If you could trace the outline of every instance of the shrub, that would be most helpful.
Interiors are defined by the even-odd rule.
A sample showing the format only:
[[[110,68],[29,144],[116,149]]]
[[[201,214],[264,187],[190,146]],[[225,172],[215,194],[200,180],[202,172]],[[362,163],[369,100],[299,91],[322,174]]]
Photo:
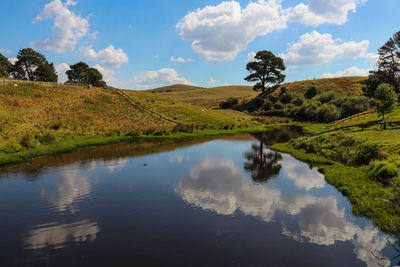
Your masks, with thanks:
[[[379,159],[380,155],[381,157],[381,152],[378,145],[376,144],[364,143],[360,143],[356,148],[354,156],[354,163],[357,165],[364,165],[368,164],[373,160]]]
[[[279,95],[280,96],[287,92],[287,90],[285,86],[282,86],[280,90]]]
[[[274,95],[270,95],[269,98],[269,99],[272,103],[276,103],[278,100],[279,99],[278,96]]]
[[[328,103],[333,100],[343,96],[342,94],[334,91],[331,91],[324,93],[319,96],[319,101],[322,103]]]
[[[298,97],[297,97],[292,103],[297,106],[301,106],[304,102],[303,99],[302,99]]]
[[[315,86],[311,86],[311,88],[310,86],[304,95],[307,99],[311,99],[317,95],[318,93],[317,88]]]
[[[316,114],[316,119],[320,122],[326,122],[324,123],[331,122],[340,118],[340,112],[336,106],[328,104],[323,104],[323,105],[319,107],[316,111],[315,116]]]
[[[388,185],[394,177],[398,176],[400,171],[397,165],[392,162],[390,162],[386,160],[387,161],[374,161],[370,163],[369,169],[368,173],[371,178],[386,185]]]
[[[273,108],[279,110],[281,110],[285,107],[282,105],[283,104],[278,102],[274,104],[273,107]]]
[[[135,130],[131,130],[125,134],[126,136],[135,137],[140,136],[140,133],[137,131]]]
[[[286,92],[282,94],[280,94],[280,100],[283,104],[287,104],[291,102],[292,98],[292,97],[291,93],[287,92]]]
[[[263,99],[259,97],[258,97],[253,100],[254,102],[254,106],[255,104],[256,109],[258,109],[262,107],[264,103],[264,99]]]
[[[227,109],[232,107],[238,104],[238,100],[235,98],[231,97],[226,100],[227,101],[222,101],[219,106],[223,109]]]
[[[273,105],[273,104],[272,102],[267,100],[268,101],[265,101],[263,106],[260,108],[265,111],[266,111],[271,109]]]

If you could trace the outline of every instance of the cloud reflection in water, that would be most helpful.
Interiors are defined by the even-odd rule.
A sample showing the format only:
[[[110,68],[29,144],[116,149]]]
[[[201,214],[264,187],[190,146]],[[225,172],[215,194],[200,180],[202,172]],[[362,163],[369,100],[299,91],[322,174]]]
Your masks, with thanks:
[[[192,167],[190,176],[179,181],[175,189],[178,195],[186,202],[206,210],[212,211],[222,215],[233,215],[238,209],[246,215],[255,216],[266,222],[275,221],[275,214],[278,210],[288,216],[283,216],[281,224],[283,234],[300,242],[307,242],[320,245],[332,245],[339,241],[351,241],[354,246],[354,251],[359,259],[363,261],[369,266],[376,266],[378,260],[371,252],[380,257],[380,252],[386,245],[384,236],[370,225],[363,228],[347,220],[344,209],[339,209],[337,200],[334,196],[322,197],[315,197],[306,192],[312,188],[324,188],[323,176],[315,170],[304,172],[300,171],[304,166],[295,166],[295,161],[285,160],[282,164],[287,176],[298,189],[305,189],[306,193],[294,196],[284,196],[280,190],[259,185],[248,179],[235,165],[230,159],[207,159]],[[297,220],[296,226],[288,228],[288,220]],[[390,264],[389,260],[383,259],[378,263],[386,267]]]

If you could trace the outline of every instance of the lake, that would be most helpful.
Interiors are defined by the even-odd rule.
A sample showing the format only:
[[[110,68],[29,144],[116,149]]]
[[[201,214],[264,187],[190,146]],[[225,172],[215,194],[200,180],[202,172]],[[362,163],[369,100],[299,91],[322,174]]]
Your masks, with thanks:
[[[85,266],[90,265],[189,266],[389,266],[399,262],[389,260],[399,255],[388,243],[391,239],[372,225],[370,220],[352,215],[352,205],[342,194],[326,182],[323,175],[313,168],[289,155],[268,150],[267,146],[276,142],[286,141],[301,134],[298,128],[275,128],[263,134],[246,135],[179,141],[125,143],[114,145],[91,147],[60,155],[37,158],[27,163],[0,169],[0,266]]]

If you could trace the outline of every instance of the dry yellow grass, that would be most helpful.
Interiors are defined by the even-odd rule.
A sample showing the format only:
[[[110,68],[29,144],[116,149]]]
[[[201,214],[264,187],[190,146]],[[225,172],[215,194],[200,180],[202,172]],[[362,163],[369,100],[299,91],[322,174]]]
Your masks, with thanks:
[[[202,106],[211,108],[218,107],[220,102],[224,101],[230,97],[235,97],[240,102],[256,97],[259,93],[254,91],[251,86],[226,86],[209,88],[205,88],[181,85],[174,85],[172,86],[164,87],[147,91],[145,92],[152,92],[157,95],[161,95],[169,98],[175,100],[194,105]]]
[[[294,95],[299,97],[303,97],[305,93],[310,86],[315,86],[317,89],[319,94],[330,91],[335,91],[340,92],[346,95],[359,95],[363,93],[362,89],[365,85],[366,77],[359,77],[345,77],[333,78],[319,79],[299,81],[286,83],[281,86],[283,86]],[[279,94],[280,88],[275,92]]]

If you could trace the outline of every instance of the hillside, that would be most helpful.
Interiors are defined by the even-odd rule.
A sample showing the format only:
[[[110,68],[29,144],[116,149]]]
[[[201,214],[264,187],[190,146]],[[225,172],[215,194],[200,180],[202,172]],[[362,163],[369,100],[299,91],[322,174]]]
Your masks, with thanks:
[[[219,103],[225,100],[229,97],[234,97],[238,99],[239,103],[248,101],[257,96],[260,93],[254,91],[251,86],[227,86],[206,88],[186,85],[181,85],[176,85],[168,86],[141,92],[150,92],[154,94],[166,97],[176,101],[180,101],[189,104],[213,108],[218,107]],[[293,95],[302,97],[310,86],[315,86],[320,94],[329,91],[335,90],[333,91],[341,92],[346,95],[358,95],[362,94],[362,90],[366,77],[341,77],[339,78],[328,78],[291,82],[283,84],[275,93],[279,93],[281,87],[285,86]]]
[[[279,93],[281,87],[283,86],[294,95],[297,96],[302,97],[309,87],[314,86],[317,88],[319,94],[333,90],[342,93],[346,95],[359,95],[363,93],[362,89],[365,85],[366,77],[360,77],[357,76],[353,77],[349,77],[329,78],[309,80],[291,82],[283,84],[276,92]]]
[[[169,122],[133,106],[125,99],[111,90],[105,90],[101,88],[92,88],[69,86],[44,86],[36,84],[18,84],[17,86],[11,85],[0,85],[0,152],[14,152],[24,148],[63,139],[84,136],[120,136],[135,132],[146,134],[160,132],[170,132],[177,127],[177,123]],[[200,129],[220,129],[246,126],[252,124],[248,115],[239,112],[228,110],[212,110],[171,100],[167,98],[150,93],[125,90],[129,95],[151,110],[160,113],[165,117],[186,125],[193,124]]]
[[[255,97],[259,94],[257,92],[253,91],[251,86],[227,86],[207,88],[196,87],[192,86],[180,85],[172,85],[174,86],[163,87],[143,92],[151,92],[154,94],[163,96],[174,100],[183,102],[188,104],[195,105],[212,108],[217,107],[221,101],[225,101],[228,97],[233,97],[237,98],[241,102]]]

